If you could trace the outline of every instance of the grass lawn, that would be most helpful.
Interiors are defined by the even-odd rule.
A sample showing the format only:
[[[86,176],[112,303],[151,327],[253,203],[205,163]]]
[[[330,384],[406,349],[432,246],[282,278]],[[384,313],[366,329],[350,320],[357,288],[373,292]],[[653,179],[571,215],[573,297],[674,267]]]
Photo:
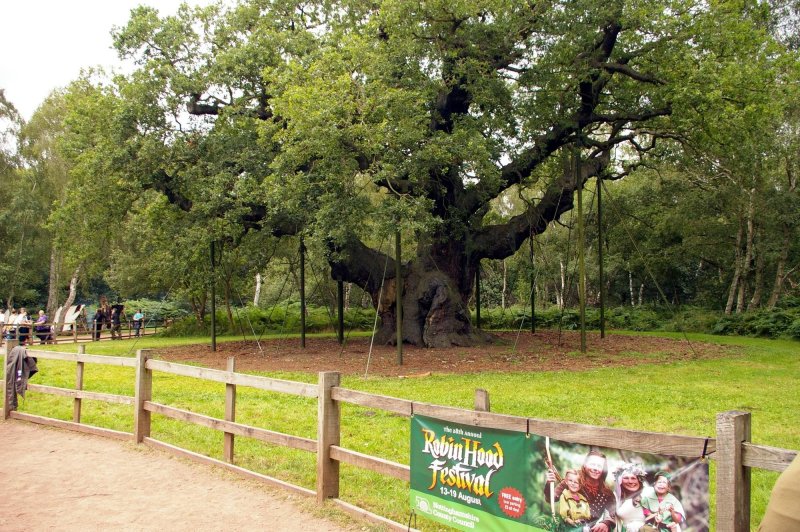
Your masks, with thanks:
[[[715,414],[729,410],[751,411],[753,443],[800,450],[800,342],[691,334],[689,339],[742,346],[742,353],[721,359],[609,368],[579,371],[580,357],[575,355],[577,371],[440,375],[410,379],[343,376],[343,387],[425,402],[471,408],[476,387],[489,390],[493,412],[624,428],[699,436],[715,436]],[[402,463],[408,463],[409,424],[407,418],[345,404],[342,417],[342,446]],[[316,431],[316,401],[241,388],[237,396],[237,421],[314,439]],[[341,498],[405,524],[409,512],[406,483],[342,465]],[[237,464],[313,489],[315,481],[315,455],[285,449],[239,438],[236,443]],[[208,415],[224,417],[224,385],[156,373],[153,388],[154,401]],[[222,455],[222,433],[153,415],[153,437],[218,458]],[[134,379],[132,369],[87,365],[84,380],[86,390],[133,395]],[[140,339],[88,344],[87,353],[132,356],[136,349],[188,343],[209,343],[208,337],[184,339],[149,337]],[[131,407],[84,401],[83,422],[126,431],[132,431]],[[67,420],[72,416],[72,400],[31,392],[20,410]],[[61,361],[40,360],[40,373],[31,382],[74,388],[75,366]],[[759,523],[777,474],[755,469],[752,488],[752,529]],[[267,376],[316,383],[315,373],[271,373]],[[418,523],[427,530],[438,528],[434,523]],[[56,349],[74,352],[74,345],[62,345]]]

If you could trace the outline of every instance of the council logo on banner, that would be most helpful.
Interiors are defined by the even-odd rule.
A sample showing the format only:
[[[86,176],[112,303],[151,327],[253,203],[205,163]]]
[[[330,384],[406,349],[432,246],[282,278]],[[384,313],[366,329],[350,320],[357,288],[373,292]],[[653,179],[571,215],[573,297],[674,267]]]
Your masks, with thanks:
[[[705,461],[585,446],[524,433],[473,427],[414,415],[411,433],[411,507],[420,516],[463,530],[597,532],[605,529],[626,532],[703,532],[708,530],[708,467]]]

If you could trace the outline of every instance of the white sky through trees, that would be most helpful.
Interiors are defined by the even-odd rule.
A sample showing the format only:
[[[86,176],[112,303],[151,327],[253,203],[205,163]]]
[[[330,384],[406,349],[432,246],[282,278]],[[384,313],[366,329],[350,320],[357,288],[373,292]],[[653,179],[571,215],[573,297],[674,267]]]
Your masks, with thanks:
[[[0,88],[5,89],[5,95],[27,121],[53,89],[64,87],[79,76],[81,68],[101,66],[110,72],[112,68],[119,69],[122,65],[112,47],[111,30],[113,26],[122,26],[127,22],[131,9],[141,4],[155,6],[162,16],[175,13],[182,0],[1,0],[0,8]],[[189,5],[209,5],[211,0],[188,0]]]

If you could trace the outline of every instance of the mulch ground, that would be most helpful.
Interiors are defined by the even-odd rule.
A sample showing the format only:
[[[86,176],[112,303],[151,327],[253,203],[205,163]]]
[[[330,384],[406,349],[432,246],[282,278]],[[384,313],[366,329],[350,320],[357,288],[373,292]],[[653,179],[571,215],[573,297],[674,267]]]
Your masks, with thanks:
[[[155,351],[159,358],[170,361],[190,361],[212,368],[225,369],[227,357],[235,357],[237,371],[300,371],[305,372],[338,371],[344,374],[364,374],[388,376],[416,376],[432,374],[495,372],[519,372],[587,369],[715,358],[738,352],[737,348],[675,339],[610,334],[601,339],[598,333],[587,333],[587,353],[580,353],[580,334],[573,331],[544,331],[533,334],[527,331],[519,333],[497,333],[495,343],[473,347],[454,347],[442,349],[429,349],[403,345],[403,365],[397,363],[396,346],[370,345],[370,338],[347,339],[343,347],[333,338],[307,338],[305,348],[301,348],[299,338],[253,341],[218,342],[216,351],[212,351],[210,344],[175,347]]]

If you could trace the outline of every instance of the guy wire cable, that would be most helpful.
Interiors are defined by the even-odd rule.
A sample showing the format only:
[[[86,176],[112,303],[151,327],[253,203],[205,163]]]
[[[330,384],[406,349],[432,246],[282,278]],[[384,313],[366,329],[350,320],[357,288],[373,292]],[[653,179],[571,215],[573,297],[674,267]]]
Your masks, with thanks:
[[[372,350],[373,350],[375,332],[376,330],[379,313],[379,308],[382,296],[383,287],[384,287],[385,276],[388,265],[389,256],[390,255],[386,254],[386,258],[382,281],[380,286],[378,298],[378,302],[376,306],[376,310],[375,317],[368,355],[368,359],[366,365],[364,379],[368,379],[368,371],[371,359]]]
[[[264,353],[259,340],[256,337],[256,333],[253,326],[248,313],[245,313],[245,317],[247,320],[252,332],[253,336],[256,340],[257,346],[261,355],[265,354]],[[239,298],[241,307],[244,308],[244,304],[240,293],[237,289],[237,295]],[[238,310],[236,310],[237,318],[239,317]],[[244,340],[246,341],[246,337]],[[240,322],[241,324],[241,319]]]

